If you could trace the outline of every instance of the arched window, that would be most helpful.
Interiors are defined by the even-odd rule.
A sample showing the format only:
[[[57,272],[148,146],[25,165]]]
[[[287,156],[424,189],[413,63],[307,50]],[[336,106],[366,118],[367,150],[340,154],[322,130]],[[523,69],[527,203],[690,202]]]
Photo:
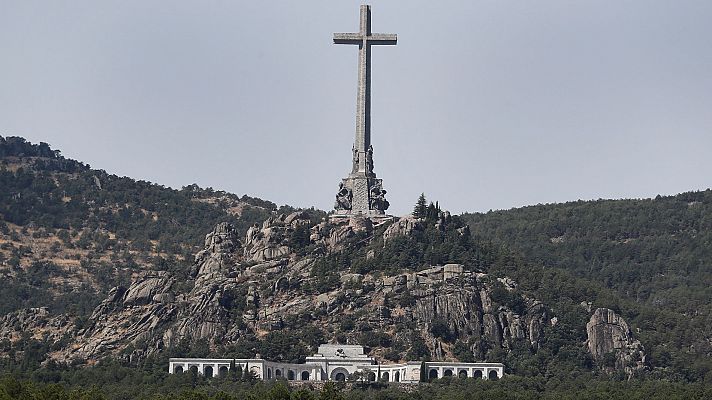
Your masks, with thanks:
[[[182,374],[184,371],[182,366],[179,365],[174,367],[174,373],[177,374]]]
[[[474,373],[473,377],[478,379],[482,379],[483,378],[483,374],[481,370],[476,370]]]
[[[267,377],[268,379],[272,379],[272,370],[273,369],[269,368],[267,370]]]
[[[227,376],[228,372],[228,367],[226,366],[220,366],[218,372],[219,377],[223,377]]]
[[[376,374],[374,372],[370,372],[368,375],[368,381],[371,382],[375,381],[376,379]]]
[[[467,371],[465,370],[460,370],[458,374],[458,377],[461,378],[467,378]]]
[[[444,371],[443,376],[446,377],[452,377],[453,375],[453,371],[449,369],[448,369]]]
[[[381,378],[382,381],[388,382],[390,377],[388,372],[383,372]]]
[[[295,372],[292,370],[288,370],[288,376],[287,374],[288,380],[295,380]]]
[[[275,372],[275,374],[276,378],[280,378],[282,375],[282,371],[280,369],[276,369]]]
[[[303,371],[301,374],[301,380],[306,381],[308,381],[310,379],[310,375],[308,371]]]
[[[400,371],[396,371],[394,377],[394,381],[396,382],[400,382]]]
[[[193,365],[192,367],[191,365],[189,369],[192,374],[197,375],[198,373],[198,366]]]
[[[212,378],[213,376],[213,370],[212,366],[204,366],[203,375],[208,378]]]
[[[498,380],[499,376],[498,377],[498,372],[495,370],[491,370],[488,375],[488,378],[491,380]]]
[[[345,373],[339,372],[335,374],[335,380],[341,382],[345,381],[346,379]]]
[[[436,369],[431,369],[429,372],[429,376],[428,374],[429,379],[438,379],[438,370]]]

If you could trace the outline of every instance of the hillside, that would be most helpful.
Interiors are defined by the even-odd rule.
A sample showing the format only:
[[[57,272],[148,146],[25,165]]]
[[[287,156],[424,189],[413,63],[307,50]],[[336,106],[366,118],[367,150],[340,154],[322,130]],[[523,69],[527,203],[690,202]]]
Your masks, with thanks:
[[[569,272],[582,279],[612,290],[610,298],[600,301],[599,305],[620,311],[635,328],[639,337],[649,351],[651,365],[661,368],[672,368],[683,373],[689,379],[698,379],[710,373],[712,367],[707,360],[712,356],[712,230],[712,189],[652,199],[580,201],[561,204],[538,205],[503,211],[463,215],[474,233],[516,252],[533,265],[543,268]],[[571,292],[575,301],[591,301],[584,292]]]
[[[361,218],[329,223],[323,211],[295,209],[254,198],[190,186],[178,190],[111,174],[65,158],[46,144],[35,145],[16,137],[0,138],[0,272],[4,284],[0,296],[0,367],[40,381],[69,382],[93,364],[97,374],[112,374],[106,366],[123,369],[130,380],[137,369],[158,385],[168,382],[164,363],[169,356],[263,357],[288,361],[302,361],[321,342],[360,343],[383,362],[413,359],[505,362],[507,373],[544,382],[590,381],[616,379],[661,379],[684,382],[709,382],[712,378],[712,325],[709,299],[712,195],[709,191],[649,200],[597,201],[535,206],[505,211],[454,216],[434,205],[417,218],[411,216],[375,225]]]
[[[185,275],[202,243],[203,236],[219,222],[230,222],[243,234],[253,223],[260,223],[275,211],[290,212],[290,207],[279,208],[274,203],[247,196],[239,196],[191,185],[178,190],[93,169],[82,163],[62,157],[59,151],[51,149],[46,143],[32,144],[19,137],[0,138],[0,267],[0,272],[6,285],[0,293],[0,314],[28,307],[49,306],[53,312],[70,312],[76,316],[87,316],[109,289],[121,283],[129,283],[133,275],[143,270],[163,270]]]

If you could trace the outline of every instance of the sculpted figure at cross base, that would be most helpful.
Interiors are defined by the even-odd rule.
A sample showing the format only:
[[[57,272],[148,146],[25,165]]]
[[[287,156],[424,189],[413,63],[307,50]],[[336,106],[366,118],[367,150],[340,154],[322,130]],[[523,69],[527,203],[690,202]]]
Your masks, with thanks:
[[[390,204],[385,198],[386,190],[382,189],[380,181],[371,187],[370,194],[370,203],[371,209],[382,210],[387,210]]]
[[[344,185],[343,182],[339,184],[339,190],[336,196],[336,200],[335,207],[337,209],[346,210],[350,210],[352,207],[351,201],[352,199],[352,190]]]
[[[373,146],[369,145],[366,156],[366,173],[369,174],[373,174],[374,169],[373,156]]]

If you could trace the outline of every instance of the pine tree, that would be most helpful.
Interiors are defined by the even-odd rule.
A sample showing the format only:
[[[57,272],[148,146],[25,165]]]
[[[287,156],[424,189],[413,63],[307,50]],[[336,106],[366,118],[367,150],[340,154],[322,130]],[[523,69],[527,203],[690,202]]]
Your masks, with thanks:
[[[412,215],[416,218],[424,218],[426,217],[427,209],[427,205],[426,198],[424,194],[425,193],[421,193],[415,206]]]

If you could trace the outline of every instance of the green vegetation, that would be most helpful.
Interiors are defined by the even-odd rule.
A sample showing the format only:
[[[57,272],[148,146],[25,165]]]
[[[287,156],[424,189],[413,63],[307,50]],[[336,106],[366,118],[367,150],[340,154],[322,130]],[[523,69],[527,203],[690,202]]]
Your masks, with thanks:
[[[560,322],[572,327],[580,326],[583,317],[580,304],[591,302],[593,307],[608,307],[622,314],[646,349],[649,365],[655,373],[675,379],[712,381],[712,340],[712,231],[712,190],[707,190],[647,200],[604,200],[533,206],[505,211],[463,215],[475,236],[485,238],[517,255],[523,262],[494,266],[489,272],[512,277],[520,283],[520,288],[535,295],[554,309]],[[582,339],[566,335],[563,340]]]
[[[701,384],[684,384],[662,381],[573,380],[568,382],[548,381],[542,378],[509,377],[498,381],[448,378],[436,380],[429,384],[420,384],[408,391],[381,383],[366,384],[356,383],[349,385],[328,383],[323,388],[291,387],[284,381],[266,383],[259,381],[235,381],[229,377],[208,379],[188,373],[172,375],[147,367],[143,369],[126,368],[114,363],[102,363],[102,365],[75,372],[64,370],[45,371],[42,376],[36,376],[31,382],[24,377],[7,376],[0,378],[0,399],[55,399],[59,400],[146,399],[226,400],[237,399],[270,400],[358,400],[368,399],[389,400],[424,399],[483,400],[487,399],[502,400],[554,400],[577,399],[590,400],[671,399],[700,400],[712,398],[712,387]]]

